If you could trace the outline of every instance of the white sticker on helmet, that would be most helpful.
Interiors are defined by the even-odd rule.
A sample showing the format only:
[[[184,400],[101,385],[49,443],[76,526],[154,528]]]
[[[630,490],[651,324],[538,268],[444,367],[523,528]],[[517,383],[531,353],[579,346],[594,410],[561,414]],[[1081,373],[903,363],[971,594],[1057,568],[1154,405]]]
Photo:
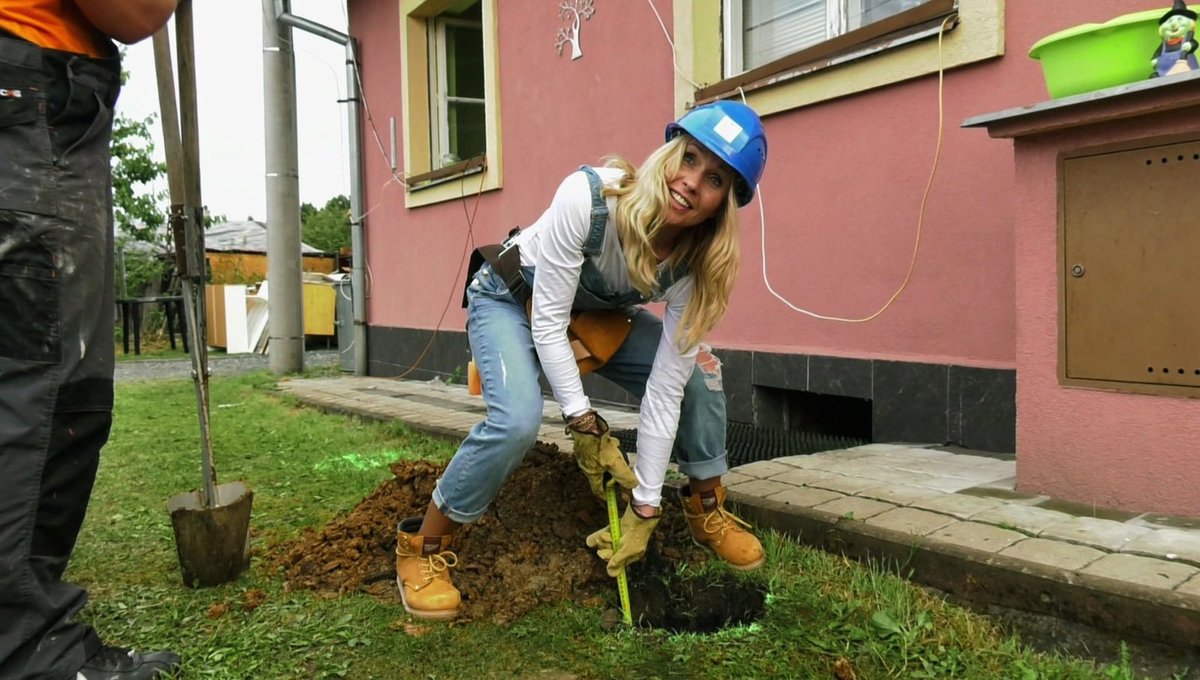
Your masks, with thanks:
[[[728,116],[726,115],[714,126],[713,130],[728,143],[732,144],[737,137],[743,133],[743,128]]]

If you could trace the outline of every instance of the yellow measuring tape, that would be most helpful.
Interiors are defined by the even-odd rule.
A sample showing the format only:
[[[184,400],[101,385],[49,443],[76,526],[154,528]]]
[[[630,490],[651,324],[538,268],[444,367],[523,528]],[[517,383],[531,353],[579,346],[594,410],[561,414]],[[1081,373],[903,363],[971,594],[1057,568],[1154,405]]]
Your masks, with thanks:
[[[606,482],[606,496],[610,533],[612,540],[612,548],[615,555],[620,545],[620,519],[618,514],[616,484],[615,480],[609,478]],[[626,625],[633,625],[627,578],[625,568],[621,567],[617,575],[618,589],[623,618]]]

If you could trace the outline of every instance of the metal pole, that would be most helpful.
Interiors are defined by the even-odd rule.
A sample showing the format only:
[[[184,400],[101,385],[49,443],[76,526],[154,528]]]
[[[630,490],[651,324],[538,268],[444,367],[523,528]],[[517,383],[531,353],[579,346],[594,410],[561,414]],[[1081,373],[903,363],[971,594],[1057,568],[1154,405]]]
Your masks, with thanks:
[[[367,374],[368,359],[367,354],[367,338],[365,291],[365,232],[363,222],[365,206],[363,187],[363,165],[361,155],[360,107],[361,95],[357,73],[356,41],[349,39],[346,44],[347,88],[351,184],[351,220],[352,264],[351,277],[353,300],[353,337],[355,374],[362,376]]]
[[[350,36],[307,19],[289,13],[290,0],[270,0],[274,5],[274,10],[279,23],[306,31],[325,39],[345,45],[347,76],[347,93],[351,191],[350,200],[351,214],[352,268],[351,275],[353,306],[353,342],[356,375],[366,375],[368,366],[367,341],[365,277],[365,264],[366,250],[363,217],[365,209],[365,197],[363,189],[363,173],[361,115],[361,93],[358,76],[357,43]]]
[[[268,254],[268,339],[269,367],[276,375],[300,372],[304,366],[303,310],[295,82],[291,28],[277,19],[276,0],[262,0],[263,22],[263,56]],[[287,11],[290,1],[283,0],[282,7]]]

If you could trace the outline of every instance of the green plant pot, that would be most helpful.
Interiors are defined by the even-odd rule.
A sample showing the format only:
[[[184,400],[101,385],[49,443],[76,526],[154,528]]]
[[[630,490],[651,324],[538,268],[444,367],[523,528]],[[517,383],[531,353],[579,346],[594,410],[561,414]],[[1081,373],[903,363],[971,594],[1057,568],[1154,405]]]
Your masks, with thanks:
[[[1153,70],[1152,61],[1154,52],[1160,41],[1158,33],[1158,20],[1169,8],[1122,15],[1101,24],[1090,23],[1069,28],[1041,39],[1030,48],[1029,56],[1041,62],[1048,92],[1052,99],[1132,83],[1149,78]]]

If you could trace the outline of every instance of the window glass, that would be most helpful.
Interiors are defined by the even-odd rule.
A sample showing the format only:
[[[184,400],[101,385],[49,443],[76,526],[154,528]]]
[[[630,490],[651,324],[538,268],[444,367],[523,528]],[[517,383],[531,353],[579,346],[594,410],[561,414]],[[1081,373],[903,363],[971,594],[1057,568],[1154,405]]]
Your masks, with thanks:
[[[475,2],[461,12],[440,14],[429,23],[430,65],[431,153],[434,169],[486,153],[486,114],[484,80],[484,50],[480,5]]]
[[[482,30],[479,26],[449,25],[446,30],[446,60],[447,64],[446,103],[449,153],[458,161],[486,152]]]
[[[727,78],[755,68],[925,3],[930,0],[726,0],[728,39],[731,43],[725,71]]]

